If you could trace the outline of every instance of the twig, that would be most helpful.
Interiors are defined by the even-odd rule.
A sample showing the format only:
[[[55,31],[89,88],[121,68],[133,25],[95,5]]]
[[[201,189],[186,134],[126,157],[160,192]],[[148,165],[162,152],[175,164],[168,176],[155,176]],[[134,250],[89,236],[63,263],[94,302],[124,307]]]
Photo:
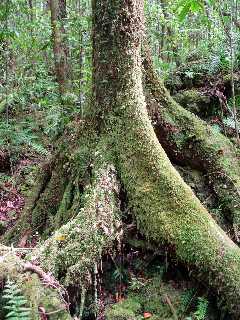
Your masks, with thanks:
[[[178,320],[178,319],[177,313],[172,303],[171,302],[171,301],[167,294],[165,294],[164,297],[167,304],[168,304],[173,316],[174,320]]]
[[[84,309],[85,303],[86,292],[86,288],[83,286],[82,285],[81,292],[81,300],[80,304],[79,317],[80,320],[82,319]]]

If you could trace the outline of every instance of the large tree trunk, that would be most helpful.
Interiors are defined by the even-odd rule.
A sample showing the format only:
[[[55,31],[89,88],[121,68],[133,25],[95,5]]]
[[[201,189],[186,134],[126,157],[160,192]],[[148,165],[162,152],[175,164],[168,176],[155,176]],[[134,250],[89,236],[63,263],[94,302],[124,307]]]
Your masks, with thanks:
[[[175,248],[177,256],[183,261],[190,265],[194,265],[201,271],[208,273],[209,283],[226,298],[230,310],[238,319],[240,314],[239,302],[240,292],[240,250],[219,227],[173,167],[158,141],[148,116],[143,92],[141,64],[141,47],[143,36],[143,1],[119,1],[116,6],[111,1],[94,1],[94,52],[96,109],[103,119],[103,129],[116,157],[116,162],[120,175],[136,217],[140,230],[150,239],[160,242],[166,242]]]

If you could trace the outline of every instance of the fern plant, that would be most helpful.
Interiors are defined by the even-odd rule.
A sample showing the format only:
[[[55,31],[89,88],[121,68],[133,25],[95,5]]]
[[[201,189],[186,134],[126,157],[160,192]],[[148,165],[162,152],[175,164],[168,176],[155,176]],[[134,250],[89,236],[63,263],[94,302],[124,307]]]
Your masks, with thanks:
[[[208,310],[208,305],[209,303],[207,299],[203,297],[199,297],[198,300],[197,306],[197,310],[194,313],[194,317],[195,315],[196,320],[205,320],[207,316]]]
[[[182,316],[186,313],[188,309],[191,305],[194,299],[197,291],[192,288],[187,290],[182,294],[181,299],[180,305],[178,311],[181,316]]]
[[[34,135],[31,126],[29,126],[23,122],[18,123],[18,124],[14,122],[7,123],[3,122],[0,122],[0,147],[5,148],[8,144],[8,148],[10,148],[10,150],[17,151],[21,150],[22,147],[25,146],[29,147],[31,149],[42,156],[47,156],[48,154],[48,150],[44,148],[44,147],[39,141],[38,135]]]
[[[5,286],[3,293],[3,297],[6,301],[6,306],[5,304],[4,309],[8,310],[8,312],[6,316],[6,319],[13,320],[30,320],[30,308],[26,307],[27,303],[27,301],[21,293],[21,290],[20,290],[15,282],[8,279]]]

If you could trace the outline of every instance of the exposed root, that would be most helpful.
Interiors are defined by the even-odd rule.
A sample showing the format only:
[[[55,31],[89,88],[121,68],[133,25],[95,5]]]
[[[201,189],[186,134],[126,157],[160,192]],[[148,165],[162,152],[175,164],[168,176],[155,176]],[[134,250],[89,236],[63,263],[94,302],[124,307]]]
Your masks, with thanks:
[[[145,78],[147,89],[150,94],[148,101],[148,107],[150,116],[155,129],[156,134],[161,144],[170,157],[176,162],[188,164],[207,173],[208,179],[219,199],[221,204],[231,213],[231,218],[235,227],[235,230],[238,230],[240,223],[240,163],[236,149],[232,143],[226,137],[219,133],[214,131],[211,127],[191,113],[183,108],[171,98],[169,94],[153,69],[151,57],[146,49],[143,65],[145,70]],[[237,240],[239,236],[239,231],[237,231],[236,238]]]
[[[26,262],[23,266],[24,272],[28,272],[36,273],[44,284],[45,285],[52,288],[56,288],[60,287],[60,285],[58,281],[50,274],[45,273],[40,267],[33,264],[29,262]]]
[[[52,159],[51,161],[41,166],[36,174],[36,183],[27,200],[26,201],[24,209],[20,217],[14,226],[7,232],[2,236],[1,242],[6,244],[13,243],[17,243],[22,240],[20,239],[28,233],[28,236],[32,234],[31,220],[32,212],[36,206],[37,203],[41,195],[44,191],[49,182],[51,177],[52,165]]]
[[[119,237],[121,232],[121,223],[119,219],[119,205],[118,200],[119,188],[114,167],[106,162],[104,156],[98,150],[95,155],[95,167],[93,175],[93,181],[86,189],[83,201],[85,204],[83,209],[79,210],[78,214],[56,231],[50,238],[34,249],[7,247],[1,246],[2,256],[0,260],[0,270],[5,270],[1,273],[3,278],[10,277],[19,281],[21,280],[20,285],[29,302],[35,294],[39,294],[31,287],[31,294],[25,287],[31,285],[31,282],[25,280],[26,275],[33,274],[37,275],[37,278],[32,275],[29,277],[37,282],[40,287],[41,297],[46,300],[46,304],[39,300],[34,305],[34,309],[33,313],[38,314],[51,316],[51,319],[69,319],[59,316],[60,313],[68,314],[68,306],[63,297],[66,296],[66,292],[56,279],[60,278],[65,285],[78,284],[83,288],[84,293],[91,283],[90,273],[93,271],[93,267],[100,258],[104,251],[111,250],[115,240],[119,241]],[[49,290],[55,292],[55,296],[59,297],[53,308],[49,303]],[[25,259],[21,259],[15,254],[25,254],[29,252]],[[85,306],[81,305],[81,313]],[[12,267],[8,268],[10,262]]]
[[[74,218],[60,228],[47,240],[39,247],[36,248],[31,256],[31,259],[39,262],[44,269],[51,272],[56,277],[62,277],[62,281],[68,285],[73,283],[75,284],[79,281],[80,285],[87,281],[89,272],[92,270],[93,262],[98,260],[101,256],[103,251],[112,247],[114,241],[117,237],[118,232],[121,225],[118,215],[118,205],[117,196],[119,192],[119,188],[116,178],[114,167],[105,163],[99,153],[98,160],[102,163],[94,173],[94,182],[86,188],[84,199],[84,206]]]

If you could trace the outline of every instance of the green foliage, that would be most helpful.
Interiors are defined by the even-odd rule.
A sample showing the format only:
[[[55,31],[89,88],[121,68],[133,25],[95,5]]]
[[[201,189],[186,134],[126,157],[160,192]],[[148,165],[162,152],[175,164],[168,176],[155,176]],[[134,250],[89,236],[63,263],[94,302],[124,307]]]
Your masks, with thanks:
[[[0,119],[1,132],[0,137],[1,145],[6,144],[7,134],[11,134],[7,145],[17,146],[29,146],[38,153],[45,154],[44,143],[39,143],[32,132],[39,131],[39,124],[41,124],[41,129],[50,140],[62,133],[65,127],[77,113],[83,115],[86,98],[91,95],[91,79],[92,75],[91,64],[92,53],[91,42],[91,8],[89,0],[84,0],[80,3],[72,2],[68,8],[68,16],[65,20],[71,63],[73,67],[71,71],[71,91],[69,95],[60,99],[54,71],[54,58],[51,37],[51,28],[49,7],[44,5],[41,1],[35,1],[31,10],[29,1],[21,0],[13,0],[9,1],[3,0],[0,5],[0,71],[3,75],[0,83],[0,113],[2,109],[1,105],[5,103],[5,96],[8,100],[7,112],[12,119],[17,118],[19,114],[23,112],[34,116],[33,127],[30,123],[23,131],[19,130],[20,125],[18,120],[14,123],[7,125],[1,122],[6,122],[4,118]],[[78,62],[82,53],[82,63]],[[61,102],[65,105],[61,108]],[[7,47],[5,41],[9,42]],[[16,132],[20,132],[20,137]]]
[[[181,296],[180,306],[179,307],[178,312],[180,315],[184,315],[188,310],[188,309],[191,305],[194,299],[196,292],[197,291],[193,289],[189,289],[189,290],[184,291],[182,295]]]
[[[113,276],[115,280],[122,282],[122,281],[126,281],[126,280],[128,277],[128,270],[123,266],[116,266],[116,268],[113,273]]]
[[[199,297],[198,300],[197,305],[197,309],[194,313],[194,315],[196,319],[197,320],[205,320],[208,312],[208,307],[209,303],[207,299],[202,297]]]
[[[240,95],[236,95],[235,98],[236,107],[239,111],[240,109]],[[233,104],[233,100],[231,97],[228,102],[228,104],[232,109]]]
[[[201,74],[210,74],[223,71],[229,73],[231,65],[231,60],[229,39],[230,35],[230,26],[231,22],[229,16],[223,16],[223,12],[229,13],[231,8],[228,2],[223,2],[217,6],[214,5],[215,1],[189,0],[169,1],[162,3],[155,1],[147,1],[146,6],[147,29],[154,56],[155,67],[166,80],[171,79],[174,72],[182,71],[189,75],[191,79]],[[239,62],[239,31],[234,26],[232,35],[236,59],[234,59],[234,66],[237,70]],[[196,61],[196,65],[192,69],[192,62]],[[238,16],[237,11],[234,16]]]
[[[10,121],[9,123],[5,122],[0,122],[0,148],[8,148],[8,151],[15,152],[19,153],[23,147],[26,147],[42,156],[48,155],[48,151],[44,147],[39,141],[39,137],[33,133],[33,129],[29,123],[23,122],[16,123],[15,121]]]
[[[230,118],[225,118],[224,117],[223,122],[225,125],[226,126],[230,128],[235,129],[235,122],[233,118],[232,117]]]
[[[109,320],[135,320],[136,318],[136,314],[138,314],[141,309],[141,305],[138,301],[137,298],[128,298],[122,302],[112,305],[113,306],[107,308],[106,313],[106,319]]]
[[[177,6],[179,11],[179,17],[180,21],[183,21],[190,12],[194,12],[192,13],[203,11],[204,9],[204,2],[200,0],[181,0],[177,2]]]
[[[21,290],[20,290],[15,282],[8,279],[5,286],[3,298],[6,300],[6,304],[4,307],[8,312],[6,316],[6,319],[13,320],[30,320],[30,308],[26,307],[27,303],[27,301],[21,293]]]
[[[141,280],[141,279],[134,277],[132,277],[129,288],[129,290],[133,291],[137,291],[144,287],[146,284],[146,282],[142,281]]]
[[[162,276],[157,273],[147,273],[147,278],[137,278],[133,277],[130,285],[128,288],[128,293],[126,299],[118,303],[111,305],[106,308],[106,319],[109,320],[117,319],[121,320],[138,319],[143,319],[143,313],[147,312],[151,314],[151,319],[161,320],[162,319],[173,319],[172,312],[166,300],[166,295],[171,302],[179,319],[192,320],[205,320],[207,315],[208,301],[204,298],[197,297],[195,289],[181,289],[166,283],[162,280]],[[149,272],[148,268],[146,272]],[[150,274],[154,277],[150,277]]]

